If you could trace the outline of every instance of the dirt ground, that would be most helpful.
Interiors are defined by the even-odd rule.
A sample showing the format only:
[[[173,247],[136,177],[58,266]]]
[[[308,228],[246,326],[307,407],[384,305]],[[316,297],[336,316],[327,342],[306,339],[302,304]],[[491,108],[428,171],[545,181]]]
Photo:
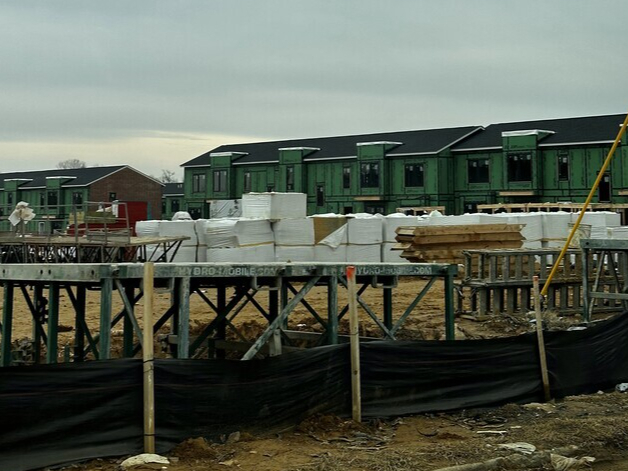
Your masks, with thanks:
[[[560,402],[544,404],[511,405],[489,410],[468,410],[453,414],[432,414],[359,424],[333,416],[313,416],[292,430],[269,436],[252,436],[243,432],[224,443],[210,443],[199,437],[189,439],[167,454],[171,464],[164,467],[169,471],[203,471],[237,469],[243,470],[294,471],[428,471],[461,464],[480,462],[514,454],[501,445],[523,442],[534,446],[540,451],[575,446],[574,458],[596,457],[591,469],[603,471],[628,470],[628,394],[614,392],[570,397]],[[101,459],[68,468],[83,471],[115,471],[126,456],[110,459]],[[555,468],[525,468],[507,469],[555,469]],[[145,466],[132,469],[151,469]],[[153,469],[163,469],[160,464]]]
[[[291,430],[267,436],[252,436],[244,430],[222,443],[210,443],[201,437],[192,437],[167,454],[171,461],[166,467],[169,471],[223,470],[228,469],[285,471],[352,471],[433,470],[460,464],[478,462],[516,453],[499,445],[525,441],[541,451],[576,445],[575,457],[592,456],[596,458],[592,470],[628,470],[628,393],[601,392],[594,395],[567,398],[559,402],[543,405],[508,405],[498,409],[461,411],[454,414],[435,414],[398,418],[360,424],[333,416],[314,416]],[[512,315],[492,315],[481,318],[471,315],[458,315],[456,321],[457,339],[509,336],[532,330],[531,313]],[[398,339],[444,339],[443,288],[438,283],[407,320],[399,332]],[[252,305],[248,305],[232,322],[247,340],[255,339],[267,323]],[[399,317],[423,286],[425,282],[403,279],[393,296],[395,319]],[[16,321],[12,338],[23,341],[31,336],[32,327],[26,304],[16,296]],[[213,312],[197,295],[191,299],[191,331],[198,331],[213,318]],[[60,333],[60,343],[71,346],[73,341],[73,314],[68,296],[62,293],[60,321],[67,331]],[[296,330],[319,331],[323,329],[302,305],[289,318],[288,328]],[[72,466],[64,469],[114,471],[125,457],[115,457]],[[554,312],[545,314],[544,323],[551,328],[565,328],[581,321],[577,316],[563,316]],[[100,313],[99,292],[89,292],[87,323],[97,330]],[[326,293],[323,288],[315,288],[306,298],[322,317],[326,317]],[[369,288],[363,296],[375,313],[382,313],[382,292]],[[382,337],[377,325],[361,310],[361,334]],[[164,313],[170,305],[169,292],[162,290],[156,294],[155,313]],[[121,325],[114,328],[114,353],[119,352]],[[113,309],[115,314],[122,309],[122,301],[116,298]],[[256,298],[262,306],[267,305],[265,297],[261,292]],[[341,289],[338,304],[343,307],[346,299]],[[141,323],[142,308],[140,303],[135,312]],[[347,320],[341,321],[341,333],[347,331]],[[137,469],[162,469],[162,465],[154,465]],[[229,338],[237,338],[231,328]],[[554,469],[538,468],[508,468],[510,469]],[[213,299],[209,289],[206,295]]]

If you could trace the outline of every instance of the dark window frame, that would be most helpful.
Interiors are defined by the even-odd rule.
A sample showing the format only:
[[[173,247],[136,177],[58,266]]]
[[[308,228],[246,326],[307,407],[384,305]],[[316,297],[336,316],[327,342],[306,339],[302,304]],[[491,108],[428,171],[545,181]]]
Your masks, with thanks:
[[[528,151],[529,152],[511,152],[507,154],[507,181],[516,183],[521,182],[523,183],[532,182],[533,174],[532,161],[533,163],[532,153]]]
[[[417,163],[408,163],[404,165],[404,186],[407,188],[420,188],[425,186],[425,164],[421,162]]]
[[[206,176],[203,172],[203,174],[193,174],[192,179],[192,192],[195,193],[201,193],[205,192],[206,186]]]
[[[177,197],[176,199],[172,199],[170,203],[171,211],[173,213],[179,212],[180,210],[180,201]]]
[[[316,204],[319,208],[320,207],[324,206],[325,202],[324,189],[324,184],[317,184],[316,189]]]
[[[342,184],[343,189],[351,189],[351,166],[349,165],[345,165],[343,166],[342,177]]]
[[[558,181],[570,181],[570,161],[568,152],[559,152],[557,155],[557,177]]]
[[[115,192],[109,192],[109,202],[112,202],[117,200],[117,193]]]
[[[77,191],[76,191],[72,193],[72,200],[73,204],[78,205],[82,205],[83,203],[83,192]]]
[[[380,188],[380,166],[379,162],[365,162],[360,164],[360,180],[361,188]]]
[[[467,160],[467,173],[468,183],[472,184],[485,183],[490,183],[490,160],[486,158],[479,159],[475,158]]]
[[[213,170],[213,192],[224,192],[228,191],[227,170],[221,169],[223,170]]]
[[[47,202],[48,206],[56,206],[59,204],[58,201],[59,197],[58,195],[58,191],[54,190],[51,190],[47,192]]]
[[[295,183],[295,170],[294,166],[287,166],[286,169],[286,191],[289,192],[294,191],[295,186],[294,181]]]
[[[244,172],[243,177],[243,193],[250,193],[252,190],[252,175],[251,171],[246,171]]]

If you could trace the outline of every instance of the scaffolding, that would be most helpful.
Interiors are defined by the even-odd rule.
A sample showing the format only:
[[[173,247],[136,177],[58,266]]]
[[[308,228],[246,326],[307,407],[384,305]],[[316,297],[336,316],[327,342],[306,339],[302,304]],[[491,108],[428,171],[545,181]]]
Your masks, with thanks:
[[[225,350],[240,350],[244,360],[263,355],[276,355],[295,347],[296,340],[308,339],[317,345],[338,344],[344,340],[339,333],[339,322],[347,314],[348,306],[340,306],[338,299],[339,289],[347,287],[346,264],[321,263],[313,264],[294,264],[156,263],[155,268],[155,284],[170,290],[171,304],[163,313],[156,313],[152,327],[154,335],[169,327],[166,339],[172,347],[172,357],[225,356]],[[74,316],[74,342],[66,351],[66,358],[71,361],[83,361],[89,358],[100,360],[111,358],[112,329],[122,323],[123,333],[122,357],[133,357],[141,350],[143,332],[134,310],[142,298],[143,264],[95,264],[1,265],[0,282],[3,287],[2,332],[0,366],[12,365],[12,327],[14,317],[27,315],[33,318],[34,359],[39,359],[45,345],[45,363],[56,363],[60,357],[58,338],[60,292],[64,292],[71,302]],[[435,289],[437,279],[443,280],[444,318],[446,339],[454,340],[454,313],[453,282],[458,270],[457,265],[439,264],[357,264],[356,269],[358,286],[357,301],[365,313],[378,327],[382,338],[395,340],[400,329],[415,310],[427,292]],[[232,322],[248,303],[255,307],[266,327],[254,342],[247,341]],[[403,312],[393,313],[393,293],[401,276],[424,281],[422,285],[418,283],[416,296]],[[292,332],[287,329],[287,319],[297,306],[303,306],[320,326],[317,332]],[[190,300],[193,295],[199,297],[207,307],[207,326],[193,338],[190,334]],[[100,317],[98,326],[89,326],[85,319],[87,290],[97,290],[100,296]],[[325,288],[327,297],[326,312],[319,312],[307,300],[307,295],[315,286]],[[381,313],[364,301],[363,294],[368,288],[381,291],[382,306]],[[30,312],[14,313],[14,298],[22,295]],[[120,312],[112,313],[112,301],[117,292],[124,307]],[[268,304],[264,306],[255,296],[264,291],[268,294]],[[238,340],[229,342],[226,336],[228,327],[234,331]]]

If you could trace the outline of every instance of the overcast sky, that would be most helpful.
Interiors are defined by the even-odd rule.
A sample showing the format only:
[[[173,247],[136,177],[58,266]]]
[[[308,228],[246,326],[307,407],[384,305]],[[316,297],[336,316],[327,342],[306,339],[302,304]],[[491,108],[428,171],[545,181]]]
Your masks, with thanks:
[[[105,0],[0,0],[0,171],[54,168],[59,161],[75,157],[92,165],[127,164],[155,176],[167,169],[182,175],[179,165],[223,143],[486,124],[508,121],[621,113],[628,111],[627,2],[620,0],[315,0]]]

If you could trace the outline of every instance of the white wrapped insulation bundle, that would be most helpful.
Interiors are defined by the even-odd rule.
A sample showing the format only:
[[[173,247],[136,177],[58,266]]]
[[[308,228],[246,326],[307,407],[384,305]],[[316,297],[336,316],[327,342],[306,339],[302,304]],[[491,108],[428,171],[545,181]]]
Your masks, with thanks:
[[[330,246],[322,244],[314,245],[314,253],[315,261],[318,262],[342,263],[346,262],[347,258],[347,245],[345,244],[339,245],[335,247]]]
[[[543,225],[543,239],[548,240],[546,241],[566,240],[569,234],[570,229],[569,225],[571,222],[571,213],[560,211],[558,212],[546,212],[542,213]]]
[[[380,244],[383,242],[383,217],[365,214],[358,214],[347,217],[347,235],[349,244],[365,245]]]
[[[194,220],[181,220],[179,221],[161,221],[159,225],[159,236],[164,237],[169,237],[184,236],[190,238],[183,241],[180,247],[196,247],[198,244],[198,239]]]
[[[309,219],[313,220],[315,241],[314,252],[315,261],[320,262],[329,262],[344,263],[346,260],[347,234],[347,216],[332,214],[313,215]]]
[[[383,228],[383,241],[391,243],[396,241],[396,228],[405,226],[412,227],[424,224],[423,220],[421,220],[416,216],[411,216],[400,213],[393,213],[382,218]]]
[[[234,219],[224,219],[206,220],[204,226],[204,239],[208,249],[215,248],[234,248],[253,245],[270,244],[274,244],[274,237],[271,226],[270,221],[263,219],[232,218]]]
[[[209,201],[210,205],[209,210],[209,215],[210,219],[225,218],[234,218],[242,216],[242,201],[238,199],[232,200],[213,200]]]
[[[136,222],[135,231],[138,237],[159,237],[159,226],[162,221],[158,220],[149,220],[147,221],[140,221]]]
[[[246,218],[259,218],[275,220],[286,218],[304,218],[307,214],[307,195],[303,193],[281,193],[270,192],[266,193],[248,193],[243,195],[242,200],[242,216]]]
[[[381,263],[381,244],[377,244],[351,244],[347,245],[347,252],[346,261],[349,263]]]
[[[315,242],[314,220],[311,218],[292,218],[288,219],[281,219],[272,223],[272,228],[274,235],[274,241],[277,246],[292,246],[296,245],[305,246],[313,246]]]
[[[138,237],[143,238],[154,238],[159,237],[159,226],[162,221],[160,220],[149,220],[147,221],[137,221],[135,227],[135,232]],[[157,260],[164,251],[156,245],[146,245],[146,258],[152,261]]]
[[[294,246],[296,245],[275,245],[275,261],[280,262],[314,262],[315,258],[314,245]]]
[[[523,242],[523,248],[536,249],[542,247],[543,233],[543,213],[537,212],[532,213],[500,213],[495,215],[509,224],[520,224],[524,226],[520,232],[525,239]]]
[[[259,245],[230,248],[207,248],[206,261],[212,263],[226,262],[231,263],[267,263],[274,262],[275,254],[274,244],[271,243]]]
[[[617,227],[613,227],[609,229],[609,233],[610,233],[612,239],[628,239],[628,226],[621,226]]]
[[[621,223],[621,219],[618,213],[606,211],[586,211],[582,219],[581,224],[586,224],[591,226],[590,238],[595,239],[604,239],[609,238],[608,229],[618,227]],[[572,223],[576,221],[580,213],[571,213]]]
[[[385,242],[381,246],[381,261],[385,263],[410,263],[408,260],[401,256],[403,250],[391,250],[397,243]]]
[[[498,224],[504,222],[495,215],[480,213],[466,213],[468,214],[447,216],[442,215],[438,216],[430,217],[428,221],[429,225],[463,225],[486,224]]]

